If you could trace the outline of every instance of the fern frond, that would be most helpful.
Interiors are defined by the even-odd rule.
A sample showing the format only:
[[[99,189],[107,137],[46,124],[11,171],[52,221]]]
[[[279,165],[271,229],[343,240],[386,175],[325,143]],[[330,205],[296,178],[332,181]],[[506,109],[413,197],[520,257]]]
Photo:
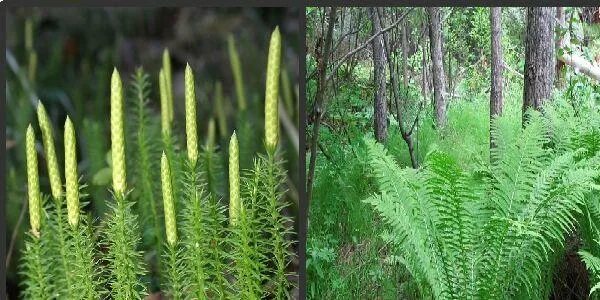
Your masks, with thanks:
[[[449,299],[492,298],[547,298],[548,289],[543,289],[548,283],[556,254],[564,248],[565,235],[573,231],[579,219],[583,215],[587,195],[598,186],[593,182],[600,174],[597,168],[596,157],[588,158],[587,149],[564,147],[557,149],[547,148],[550,141],[548,121],[538,113],[532,112],[525,127],[519,130],[506,126],[502,116],[492,126],[492,136],[497,147],[492,150],[492,163],[488,170],[465,171],[447,155],[436,150],[429,153],[423,170],[400,169],[380,145],[370,139],[366,140],[367,151],[381,194],[365,200],[394,228],[397,238],[395,242],[405,251],[403,261],[425,295],[431,290],[435,298]]]
[[[600,290],[600,257],[593,256],[591,253],[584,251],[580,251],[579,254],[589,270],[590,274],[593,279],[594,285],[590,291],[590,295],[594,294],[596,291]]]

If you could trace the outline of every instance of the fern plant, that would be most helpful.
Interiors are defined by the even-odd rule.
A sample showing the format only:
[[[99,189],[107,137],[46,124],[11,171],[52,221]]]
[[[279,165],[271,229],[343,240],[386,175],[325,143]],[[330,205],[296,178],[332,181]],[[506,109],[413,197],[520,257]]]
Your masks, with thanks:
[[[584,250],[580,250],[579,254],[586,265],[590,274],[591,279],[592,283],[592,287],[589,295],[594,295],[595,291],[597,294],[600,289],[600,257],[596,256],[589,252]],[[595,241],[596,245],[593,247],[600,247],[600,239]],[[600,238],[600,230],[597,234]]]
[[[370,162],[381,193],[366,200],[392,228],[396,236],[395,241],[404,254],[402,261],[415,279],[423,296],[439,299],[469,299],[542,298],[547,297],[541,287],[551,284],[544,274],[552,269],[549,259],[552,252],[563,247],[565,234],[573,230],[584,205],[586,194],[597,187],[593,181],[600,173],[587,158],[580,159],[583,150],[557,150],[544,147],[549,140],[547,121],[537,113],[532,113],[529,124],[518,132],[510,132],[500,119],[493,124],[492,135],[497,147],[491,151],[492,164],[475,171],[465,171],[447,155],[438,151],[430,152],[423,170],[401,169],[379,144],[370,139],[366,140]]]

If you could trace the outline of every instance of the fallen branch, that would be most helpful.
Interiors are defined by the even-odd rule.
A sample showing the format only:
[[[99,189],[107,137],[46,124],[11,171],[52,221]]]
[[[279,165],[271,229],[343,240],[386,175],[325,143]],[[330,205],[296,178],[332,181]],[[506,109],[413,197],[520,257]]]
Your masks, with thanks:
[[[559,60],[572,67],[576,70],[594,79],[600,83],[600,68],[593,65],[590,62],[579,56],[565,53],[561,56],[557,56]]]
[[[521,78],[525,78],[523,77],[525,76],[516,70],[510,67],[508,64],[504,63],[502,64],[504,68],[505,69],[512,72],[517,75]]]

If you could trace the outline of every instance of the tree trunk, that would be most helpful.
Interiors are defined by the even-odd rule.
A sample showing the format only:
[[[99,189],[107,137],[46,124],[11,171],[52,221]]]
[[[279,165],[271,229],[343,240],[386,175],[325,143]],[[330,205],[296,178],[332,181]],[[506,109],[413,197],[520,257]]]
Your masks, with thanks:
[[[403,139],[406,143],[409,151],[409,155],[411,160],[411,164],[414,169],[418,169],[418,163],[415,156],[412,135],[413,130],[416,125],[416,120],[414,121],[410,131],[407,131],[405,127],[405,121],[400,108],[400,102],[398,74],[397,68],[393,68],[392,53],[392,48],[387,32],[383,36],[385,56],[387,61],[390,72],[390,76],[392,83],[392,88],[391,88],[396,109],[396,116],[401,134]],[[406,24],[404,24],[403,28],[402,47],[402,51],[407,51],[406,32],[405,28]],[[405,88],[407,88],[408,82],[408,73],[406,67],[403,70],[405,78]],[[406,62],[407,61],[403,61],[403,65],[406,66]],[[384,26],[381,20],[380,26]],[[403,52],[403,60],[406,58]],[[418,112],[417,114],[415,118],[418,118]],[[378,15],[381,19],[381,14]]]
[[[490,12],[491,32],[491,83],[490,106],[490,119],[502,114],[503,106],[503,62],[502,39],[501,16],[501,7],[492,7]]]
[[[445,127],[447,121],[446,110],[446,103],[445,99],[446,95],[443,63],[442,42],[441,31],[442,33],[441,22],[441,9],[438,7],[427,7],[427,10],[429,18],[429,30],[430,40],[433,77],[434,95],[435,115],[436,125],[439,129]]]
[[[377,142],[384,142],[387,138],[387,112],[386,89],[386,79],[385,56],[383,45],[383,40],[382,35],[378,35],[372,40],[373,54],[374,81],[376,86],[374,101],[374,131]],[[373,35],[381,31],[381,27],[376,9],[371,7],[369,10],[372,22],[372,29]]]
[[[490,10],[491,38],[491,82],[490,105],[490,126],[493,120],[498,116],[502,114],[503,106],[503,62],[502,39],[501,16],[501,7],[492,7]],[[490,133],[490,148],[494,148],[495,144],[492,138],[491,131]]]
[[[546,100],[550,98],[553,89],[553,85],[555,74],[554,27],[555,9],[551,7],[529,7],[527,10],[527,25],[525,47],[524,87],[523,110],[523,123],[526,123],[526,113],[527,109],[532,108],[536,110],[540,110]]]
[[[555,85],[556,87],[560,88],[564,86],[564,74],[563,72],[565,63],[561,61],[558,56],[555,63],[555,70],[556,74]],[[564,29],[566,29],[566,23],[565,12],[564,7],[557,7],[556,12],[557,27]],[[565,44],[565,40],[568,39],[568,31],[564,32],[564,35],[560,30],[556,37],[555,47],[557,50],[563,48]]]
[[[422,75],[421,79],[422,83],[422,95],[425,101],[425,103],[429,104],[427,78],[428,77],[427,70],[426,50],[427,50],[426,40],[424,37],[422,40]]]
[[[313,126],[313,132],[310,152],[311,154],[309,168],[309,172],[307,176],[307,201],[311,201],[312,192],[312,188],[316,163],[316,150],[318,143],[318,136],[321,120],[324,113],[323,103],[326,80],[326,71],[331,48],[334,23],[335,23],[337,7],[331,7],[328,19],[328,28],[323,47],[324,47],[323,55],[318,60],[318,83],[315,97],[314,114],[315,118]]]
[[[409,84],[408,77],[408,45],[407,30],[408,22],[405,22],[403,27],[402,28],[402,56],[403,78],[403,83],[405,88],[407,89]]]

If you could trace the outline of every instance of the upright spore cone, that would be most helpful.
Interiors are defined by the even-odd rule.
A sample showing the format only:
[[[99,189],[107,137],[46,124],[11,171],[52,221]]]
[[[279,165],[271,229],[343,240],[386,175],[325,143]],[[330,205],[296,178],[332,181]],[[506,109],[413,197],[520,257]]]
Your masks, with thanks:
[[[194,165],[195,165],[198,155],[197,131],[196,114],[196,102],[194,82],[194,76],[191,67],[187,63],[185,71],[185,96],[186,126],[186,130],[187,152],[189,161]]]
[[[222,87],[221,83],[217,81],[215,84],[215,100],[216,112],[218,121],[219,129],[219,133],[221,138],[228,136],[227,122],[227,118],[223,101],[223,96]]]
[[[126,172],[125,153],[124,130],[123,99],[121,78],[116,68],[115,68],[112,75],[111,82],[111,116],[110,120],[111,126],[111,138],[112,166],[113,188],[116,194],[124,195],[126,190]]]
[[[30,123],[27,129],[26,134],[26,153],[28,185],[29,214],[32,233],[39,238],[41,206],[41,198],[39,184],[38,164],[37,155],[35,148],[35,137],[33,129]]]
[[[167,242],[172,246],[176,244],[177,238],[176,220],[173,196],[172,181],[169,162],[167,156],[163,151],[161,159],[161,179],[163,199],[166,232],[167,236]]]
[[[231,34],[228,38],[228,49],[230,61],[231,66],[234,79],[235,85],[236,94],[240,111],[244,111],[246,108],[246,102],[245,95],[241,65],[237,49],[235,45],[235,40]]]
[[[55,199],[59,199],[62,195],[62,183],[55,149],[52,126],[46,111],[40,100],[37,107],[37,115],[40,128],[42,133],[42,137],[44,148],[46,155],[48,174],[50,182],[52,195]]]
[[[210,119],[208,123],[207,136],[206,144],[208,149],[213,149],[215,145],[216,133],[215,122],[214,118],[210,118]]]
[[[31,18],[27,18],[25,22],[25,48],[28,52],[29,51],[33,50],[33,22]]]
[[[165,82],[165,86],[167,105],[167,109],[168,113],[169,121],[173,121],[174,116],[173,107],[173,100],[172,81],[171,62],[168,48],[163,51],[162,61],[163,59],[163,69]]]
[[[66,195],[68,217],[68,221],[71,226],[75,228],[77,227],[79,220],[79,192],[77,170],[76,139],[74,128],[72,123],[69,117],[67,117],[64,128],[65,167]]]
[[[239,163],[239,151],[238,140],[235,131],[231,137],[229,145],[229,178],[230,200],[229,210],[230,220],[230,225],[235,226],[239,217],[240,209],[240,186]]]
[[[159,89],[160,93],[161,113],[161,123],[162,133],[164,137],[170,135],[170,117],[167,90],[166,83],[165,74],[162,68],[159,73]]]
[[[279,137],[279,126],[278,107],[279,85],[280,67],[281,51],[281,37],[278,26],[276,27],[271,36],[269,49],[266,80],[265,103],[265,141],[267,150],[272,151],[276,149]]]

